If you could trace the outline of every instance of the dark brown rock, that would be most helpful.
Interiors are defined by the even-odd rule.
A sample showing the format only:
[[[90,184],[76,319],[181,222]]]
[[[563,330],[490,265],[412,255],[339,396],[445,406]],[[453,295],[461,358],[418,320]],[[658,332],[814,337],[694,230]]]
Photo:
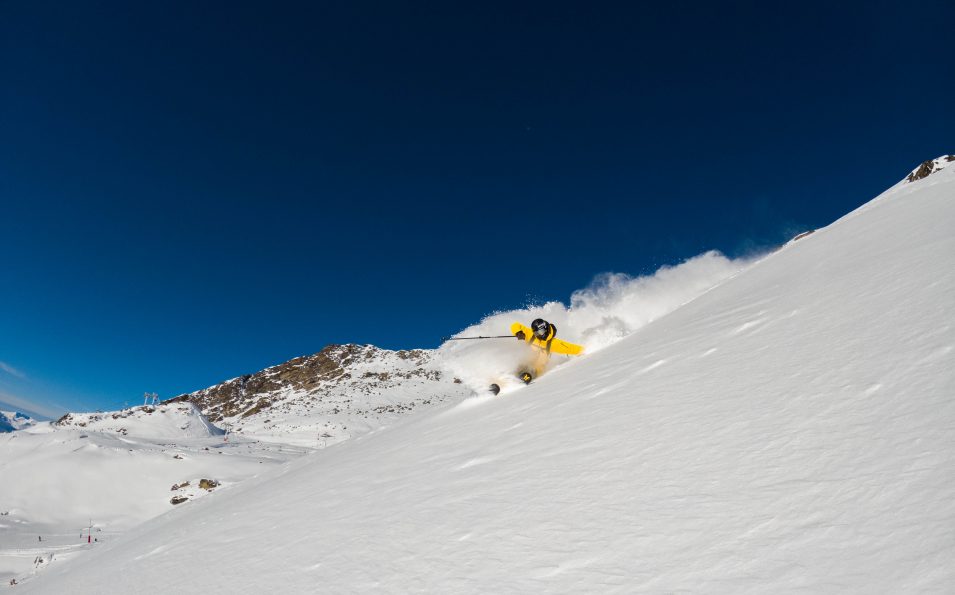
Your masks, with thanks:
[[[214,423],[226,418],[239,416],[245,418],[270,409],[279,400],[275,396],[290,391],[305,391],[313,397],[333,392],[336,387],[345,384],[367,391],[378,388],[385,383],[396,383],[400,378],[409,379],[415,377],[430,380],[439,380],[441,375],[435,370],[428,370],[423,367],[429,362],[430,356],[425,350],[406,350],[391,352],[370,345],[332,344],[313,355],[298,357],[254,374],[247,374],[206,389],[176,397],[166,402],[192,402]],[[374,371],[352,374],[349,370],[349,366],[372,361],[385,355],[418,364],[419,368],[413,372],[395,373]]]
[[[907,176],[907,181],[911,183],[925,178],[939,170],[935,166],[935,160],[927,160],[921,164],[918,168]],[[955,161],[955,155],[948,155],[943,158],[946,162]]]

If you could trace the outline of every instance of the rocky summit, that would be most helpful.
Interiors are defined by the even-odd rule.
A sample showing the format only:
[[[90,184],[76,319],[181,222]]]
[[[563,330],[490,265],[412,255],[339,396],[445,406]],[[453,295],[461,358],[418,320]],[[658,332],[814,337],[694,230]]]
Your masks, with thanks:
[[[955,155],[948,155],[924,161],[906,177],[907,182],[911,183],[925,178],[943,169],[951,163],[955,161]]]
[[[312,355],[299,357],[253,374],[247,374],[199,391],[178,396],[168,402],[188,401],[195,404],[212,422],[229,430],[262,439],[322,447],[382,426],[390,419],[455,398],[462,398],[471,392],[439,367],[430,350],[386,350],[371,345],[333,344]]]

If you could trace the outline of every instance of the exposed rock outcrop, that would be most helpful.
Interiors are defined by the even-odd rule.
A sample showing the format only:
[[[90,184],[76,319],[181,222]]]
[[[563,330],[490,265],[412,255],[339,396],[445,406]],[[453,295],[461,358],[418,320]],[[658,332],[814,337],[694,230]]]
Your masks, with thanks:
[[[165,403],[190,402],[201,410],[211,422],[227,428],[232,433],[274,441],[324,446],[383,425],[387,419],[408,414],[420,407],[438,404],[450,398],[467,396],[470,392],[460,381],[445,374],[435,360],[434,352],[427,350],[387,350],[370,345],[332,344],[315,354],[296,358],[253,374],[246,374],[211,387],[171,399]]]
[[[921,164],[905,178],[910,183],[923,179],[934,173],[936,173],[955,161],[955,155],[947,155],[931,160],[925,161]]]

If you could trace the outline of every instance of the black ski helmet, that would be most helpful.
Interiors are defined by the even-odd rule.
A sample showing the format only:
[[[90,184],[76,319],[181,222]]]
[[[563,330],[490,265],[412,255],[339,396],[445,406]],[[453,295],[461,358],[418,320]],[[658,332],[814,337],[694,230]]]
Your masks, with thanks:
[[[531,327],[536,337],[540,340],[545,341],[553,337],[552,328],[554,327],[550,323],[542,319],[538,318],[531,323]]]

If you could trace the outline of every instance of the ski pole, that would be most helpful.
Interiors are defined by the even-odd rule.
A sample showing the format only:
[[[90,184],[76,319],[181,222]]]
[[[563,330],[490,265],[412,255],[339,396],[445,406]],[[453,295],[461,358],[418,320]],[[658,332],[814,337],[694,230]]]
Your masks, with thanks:
[[[508,338],[514,339],[516,337],[513,335],[501,335],[497,336],[486,336],[464,337],[443,337],[441,341],[467,340],[487,339]]]

